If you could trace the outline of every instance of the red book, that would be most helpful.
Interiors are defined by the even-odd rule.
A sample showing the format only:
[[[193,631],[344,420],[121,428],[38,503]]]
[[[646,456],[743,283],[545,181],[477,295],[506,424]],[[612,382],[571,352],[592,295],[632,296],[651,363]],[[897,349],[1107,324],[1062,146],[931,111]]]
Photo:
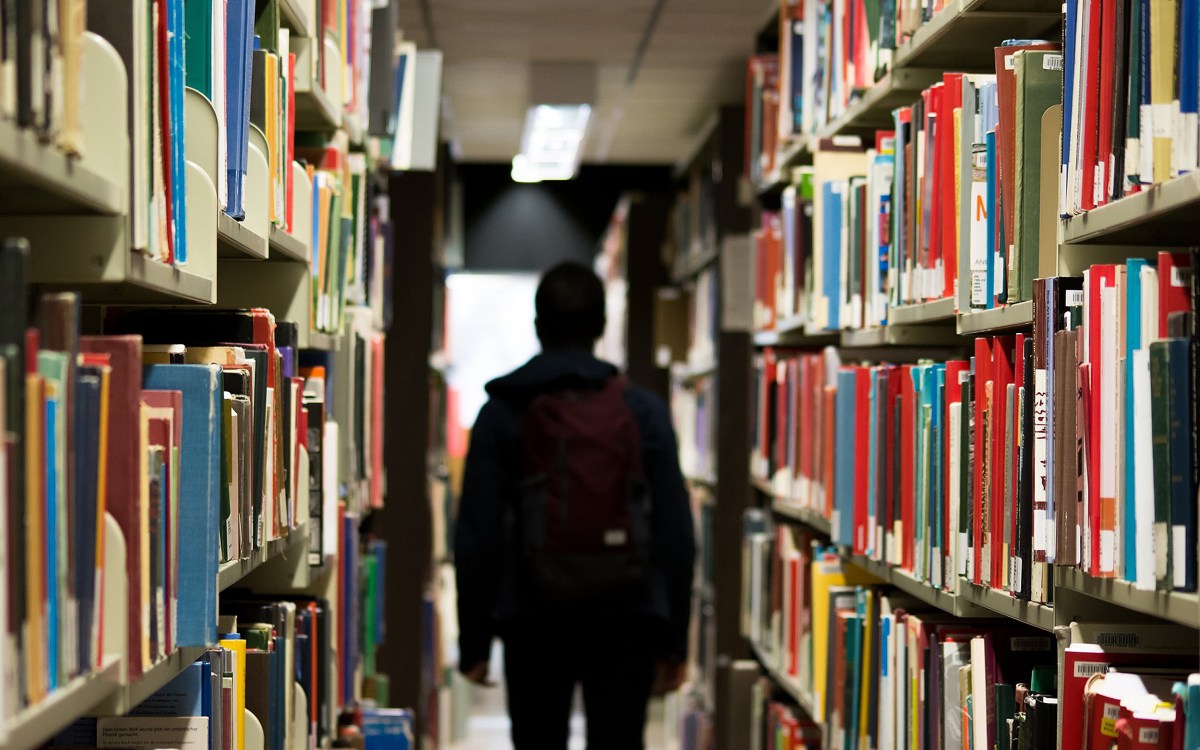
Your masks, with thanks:
[[[175,233],[172,198],[172,168],[171,130],[173,126],[170,110],[170,83],[169,38],[166,0],[154,0],[153,5],[156,16],[155,42],[157,49],[157,66],[161,131],[162,170],[164,177],[163,187],[165,198],[164,204],[167,245],[167,262],[174,264]]]
[[[973,492],[972,537],[974,549],[972,553],[973,567],[972,581],[977,584],[983,584],[983,535],[984,531],[983,514],[985,509],[984,496],[984,468],[988,463],[987,458],[985,434],[985,412],[987,408],[986,394],[992,379],[992,354],[988,339],[978,337],[975,341],[974,415],[975,423],[973,438]]]
[[[939,191],[933,207],[940,217],[939,241],[944,273],[944,285],[943,296],[952,295],[956,286],[958,269],[958,217],[953,209],[955,202],[953,194],[955,187],[954,170],[957,161],[953,133],[954,111],[962,107],[962,73],[944,73],[942,107],[938,117],[945,136],[948,131],[948,137],[939,137],[937,143],[939,154],[938,181]]]
[[[831,447],[835,445],[836,435],[836,421],[833,417],[836,413],[836,387],[827,385],[824,388],[824,423],[825,449],[823,453],[824,464],[823,471],[823,482],[825,493],[825,503],[824,518],[829,519],[833,518],[835,474],[834,452]]]
[[[990,515],[991,547],[991,584],[993,588],[1001,588],[1007,560],[1004,555],[1004,533],[1007,523],[1005,515],[1005,496],[1007,492],[1007,477],[1004,470],[1007,441],[1007,388],[1013,381],[1013,336],[998,336],[993,341],[992,380],[992,410],[990,435],[992,460],[989,478],[992,482]]]
[[[1097,206],[1106,204],[1112,192],[1113,140],[1113,105],[1116,45],[1106,41],[1099,44],[1099,104],[1097,114],[1097,132],[1095,178],[1095,201]],[[1099,4],[1093,1],[1091,11],[1093,15],[1100,11],[1101,35],[1102,40],[1113,40],[1116,35],[1116,5],[1119,0],[1100,0]]]
[[[142,662],[141,635],[148,625],[144,620],[143,608],[136,605],[142,586],[141,565],[141,545],[135,542],[147,534],[138,507],[141,476],[139,451],[140,437],[140,401],[142,389],[142,340],[140,336],[80,336],[80,352],[108,354],[111,368],[109,390],[109,416],[107,441],[106,498],[107,508],[121,529],[126,541],[126,568],[130,599],[126,661],[131,678],[140,677],[145,666]]]
[[[787,372],[790,360],[782,359],[776,362],[774,369],[775,413],[775,442],[773,456],[773,468],[775,472],[788,465],[788,430],[790,407],[790,395],[788,387]]]
[[[897,463],[895,451],[890,448],[887,452],[887,485],[885,489],[885,501],[882,513],[882,525],[885,531],[885,551],[884,560],[895,559],[894,549],[898,541],[895,537],[895,510],[900,500],[894,492],[897,473],[902,471]],[[896,410],[900,400],[902,368],[897,366],[889,366],[887,398],[887,407],[889,446],[896,429],[896,421],[898,417]],[[891,544],[887,546],[888,535],[891,535]]]
[[[868,527],[868,501],[869,473],[866,469],[867,463],[866,451],[870,443],[870,396],[871,368],[863,366],[856,367],[855,441],[859,451],[859,466],[855,474],[855,486],[853,526],[853,549],[856,554],[862,554],[866,552]]]
[[[793,607],[793,611],[788,619],[787,646],[787,673],[792,676],[797,675],[799,670],[800,620],[798,613],[801,609],[800,598],[802,588],[800,582],[801,574],[800,555],[796,554],[786,561],[788,567],[789,597]]]
[[[1079,103],[1083,117],[1080,193],[1081,209],[1089,210],[1095,207],[1096,165],[1099,122],[1100,97],[1098,72],[1101,66],[1100,56],[1101,38],[1101,8],[1099,3],[1088,3],[1090,9],[1084,14],[1087,18],[1087,27],[1084,38],[1087,42],[1087,48],[1081,51],[1084,57],[1084,65],[1088,73],[1082,99]]]
[[[915,466],[914,425],[915,395],[911,365],[902,365],[899,372],[900,379],[901,421],[900,429],[901,439],[901,519],[902,529],[896,543],[902,545],[901,567],[910,572],[913,568],[914,544],[915,540],[914,513],[914,470]]]
[[[1159,338],[1166,338],[1168,334],[1168,320],[1171,313],[1191,310],[1190,293],[1190,274],[1195,271],[1190,266],[1190,259],[1188,253],[1174,253],[1162,251],[1158,253],[1158,260]]]
[[[811,508],[810,484],[813,477],[812,444],[812,434],[819,424],[815,418],[814,380],[812,376],[814,357],[804,356],[799,361],[799,412],[796,422],[798,437],[798,459],[795,465],[795,473],[803,490],[801,497],[801,504]]]

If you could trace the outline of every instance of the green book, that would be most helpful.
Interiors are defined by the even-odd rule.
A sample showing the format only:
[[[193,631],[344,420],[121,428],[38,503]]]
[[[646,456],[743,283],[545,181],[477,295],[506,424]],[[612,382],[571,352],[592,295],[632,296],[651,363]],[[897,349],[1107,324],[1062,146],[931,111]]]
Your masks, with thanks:
[[[279,30],[281,26],[279,6],[277,0],[267,0],[258,4],[259,8],[253,33],[260,38],[261,48],[273,53],[278,53]]]
[[[1172,587],[1172,572],[1170,543],[1171,531],[1171,477],[1169,459],[1170,406],[1168,395],[1168,344],[1165,340],[1150,344],[1150,374],[1154,507],[1155,519],[1153,541],[1155,549],[1155,573],[1158,590],[1170,591]]]
[[[187,87],[197,90],[212,102],[213,98],[213,3],[209,0],[184,0],[184,30],[185,82]]]
[[[1044,113],[1062,100],[1063,57],[1061,52],[1041,50],[1021,50],[1014,55],[1016,79],[1015,185],[1014,246],[1014,267],[1016,271],[1009,279],[1009,302],[1031,300],[1033,293],[1033,282],[1039,267],[1041,139],[1041,124]]]

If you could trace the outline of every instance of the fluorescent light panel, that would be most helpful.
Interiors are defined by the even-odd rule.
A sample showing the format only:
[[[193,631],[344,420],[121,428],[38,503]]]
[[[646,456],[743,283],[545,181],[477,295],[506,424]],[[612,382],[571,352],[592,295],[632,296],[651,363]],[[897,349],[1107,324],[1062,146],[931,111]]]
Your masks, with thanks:
[[[512,180],[520,182],[536,182],[544,180],[568,180],[574,177],[578,166],[591,110],[588,104],[540,104],[528,108],[521,144],[521,152],[513,159]]]

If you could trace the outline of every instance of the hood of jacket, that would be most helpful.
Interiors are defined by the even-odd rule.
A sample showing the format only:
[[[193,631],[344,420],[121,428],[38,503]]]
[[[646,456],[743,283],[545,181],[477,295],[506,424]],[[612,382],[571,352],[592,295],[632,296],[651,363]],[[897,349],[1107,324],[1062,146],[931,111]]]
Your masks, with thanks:
[[[600,387],[612,377],[618,374],[617,368],[612,364],[596,358],[590,352],[580,349],[567,349],[539,353],[513,372],[489,382],[485,387],[489,395],[512,399],[519,399],[554,389]]]

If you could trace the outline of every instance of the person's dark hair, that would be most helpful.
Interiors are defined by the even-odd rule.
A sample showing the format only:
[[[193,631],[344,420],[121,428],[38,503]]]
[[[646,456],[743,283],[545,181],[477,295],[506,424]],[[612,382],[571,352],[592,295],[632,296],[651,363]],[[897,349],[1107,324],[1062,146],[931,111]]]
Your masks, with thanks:
[[[536,328],[539,339],[544,349],[580,348],[591,349],[602,334],[606,323],[605,312],[605,292],[602,282],[592,270],[577,262],[564,262],[553,267],[542,276],[535,296]]]

